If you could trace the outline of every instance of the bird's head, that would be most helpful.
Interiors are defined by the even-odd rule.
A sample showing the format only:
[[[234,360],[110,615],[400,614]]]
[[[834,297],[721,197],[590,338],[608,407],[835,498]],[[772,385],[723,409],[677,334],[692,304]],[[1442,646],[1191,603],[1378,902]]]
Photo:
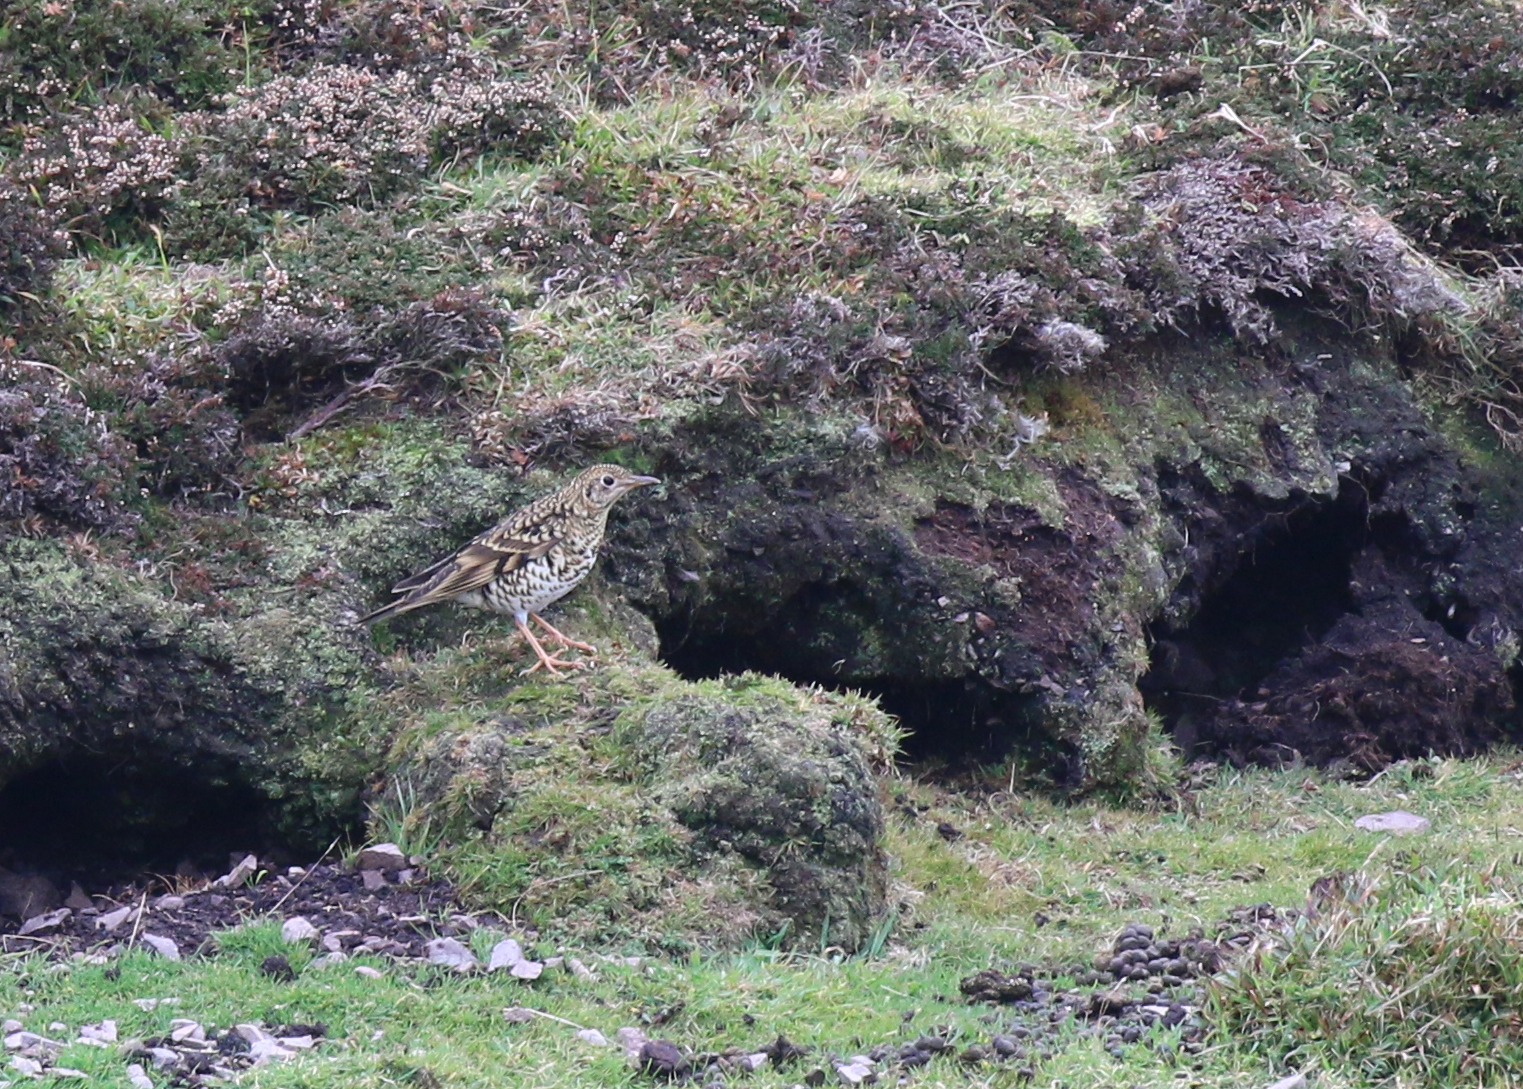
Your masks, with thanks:
[[[635,474],[620,466],[607,464],[593,466],[581,473],[572,486],[578,502],[593,510],[605,510],[626,493],[643,486],[662,483],[659,478]]]

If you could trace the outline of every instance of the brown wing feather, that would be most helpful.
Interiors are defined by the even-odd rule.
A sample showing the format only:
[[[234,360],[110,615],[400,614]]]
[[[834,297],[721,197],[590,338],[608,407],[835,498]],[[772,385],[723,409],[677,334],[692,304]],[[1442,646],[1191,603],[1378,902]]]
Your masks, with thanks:
[[[533,542],[513,538],[502,532],[503,527],[495,527],[432,566],[396,584],[393,591],[404,596],[360,618],[359,623],[369,623],[382,618],[451,599],[461,594],[481,588],[504,573],[514,570],[527,561],[543,557],[560,542],[559,536]]]

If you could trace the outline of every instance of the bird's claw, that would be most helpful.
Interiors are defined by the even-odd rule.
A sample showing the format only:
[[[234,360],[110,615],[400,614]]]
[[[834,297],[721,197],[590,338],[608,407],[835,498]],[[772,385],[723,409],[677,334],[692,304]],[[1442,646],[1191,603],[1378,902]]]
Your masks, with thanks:
[[[588,663],[580,660],[565,660],[546,655],[521,672],[526,676],[544,668],[547,674],[554,676],[562,676],[561,671],[555,667],[561,667],[573,669],[584,669],[589,668]]]

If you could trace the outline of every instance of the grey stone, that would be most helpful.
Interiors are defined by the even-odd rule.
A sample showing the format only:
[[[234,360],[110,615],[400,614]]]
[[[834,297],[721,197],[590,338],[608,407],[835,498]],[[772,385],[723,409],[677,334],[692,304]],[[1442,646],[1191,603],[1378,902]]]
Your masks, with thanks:
[[[425,944],[425,957],[430,963],[443,965],[461,972],[468,971],[477,966],[477,960],[468,948],[454,938],[435,938]]]
[[[543,964],[525,959],[513,965],[509,970],[513,977],[527,981],[538,979],[545,969]]]
[[[126,1072],[129,1083],[136,1089],[155,1089],[153,1081],[148,1077],[144,1068],[140,1063],[129,1064]]]
[[[136,916],[137,908],[130,906],[123,906],[101,915],[96,921],[96,927],[109,933]]]
[[[173,961],[180,961],[181,955],[178,946],[171,938],[148,933],[142,933],[138,940],[145,946],[166,959]]]
[[[214,887],[225,888],[234,888],[242,885],[259,870],[257,855],[249,854],[243,857],[228,873],[216,879],[213,883]]]
[[[17,931],[19,936],[25,936],[42,933],[56,929],[71,917],[73,913],[69,907],[62,907],[44,914],[28,918]]]
[[[158,898],[153,905],[156,910],[165,911],[176,911],[182,909],[186,902],[184,897],[176,895],[166,895]]]
[[[520,945],[515,939],[507,938],[496,943],[493,947],[490,954],[487,969],[490,972],[511,968],[524,959]]]
[[[366,891],[377,891],[388,886],[388,882],[382,871],[375,869],[362,870],[360,874],[363,886]]]
[[[603,1047],[609,1046],[609,1042],[605,1036],[598,1030],[594,1028],[580,1029],[576,1034],[577,1038],[594,1046]]]
[[[616,1030],[616,1040],[625,1053],[626,1057],[632,1060],[638,1059],[641,1051],[648,1041],[646,1035],[638,1028],[627,1026]]]
[[[366,978],[375,979],[383,978],[383,974],[380,970],[368,965],[358,965],[354,970],[356,975]]]
[[[1307,1080],[1303,1074],[1295,1073],[1279,1080],[1267,1087],[1267,1089],[1306,1089]]]
[[[293,944],[310,941],[318,936],[318,929],[303,916],[295,916],[284,920],[281,929],[281,937],[284,942]]]
[[[1355,827],[1362,830],[1376,832],[1386,832],[1397,835],[1419,834],[1431,829],[1431,822],[1426,818],[1401,810],[1361,816],[1354,821]]]
[[[363,848],[355,859],[355,866],[359,871],[373,870],[385,873],[395,873],[407,867],[408,863],[407,857],[396,844],[385,843]]]

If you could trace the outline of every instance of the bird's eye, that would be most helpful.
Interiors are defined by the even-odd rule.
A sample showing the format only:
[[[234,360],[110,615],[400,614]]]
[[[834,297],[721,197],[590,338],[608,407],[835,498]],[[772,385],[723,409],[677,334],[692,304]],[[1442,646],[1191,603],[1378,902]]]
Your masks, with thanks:
[[[613,487],[615,484],[615,479],[610,475],[605,475],[601,482],[604,487]]]

